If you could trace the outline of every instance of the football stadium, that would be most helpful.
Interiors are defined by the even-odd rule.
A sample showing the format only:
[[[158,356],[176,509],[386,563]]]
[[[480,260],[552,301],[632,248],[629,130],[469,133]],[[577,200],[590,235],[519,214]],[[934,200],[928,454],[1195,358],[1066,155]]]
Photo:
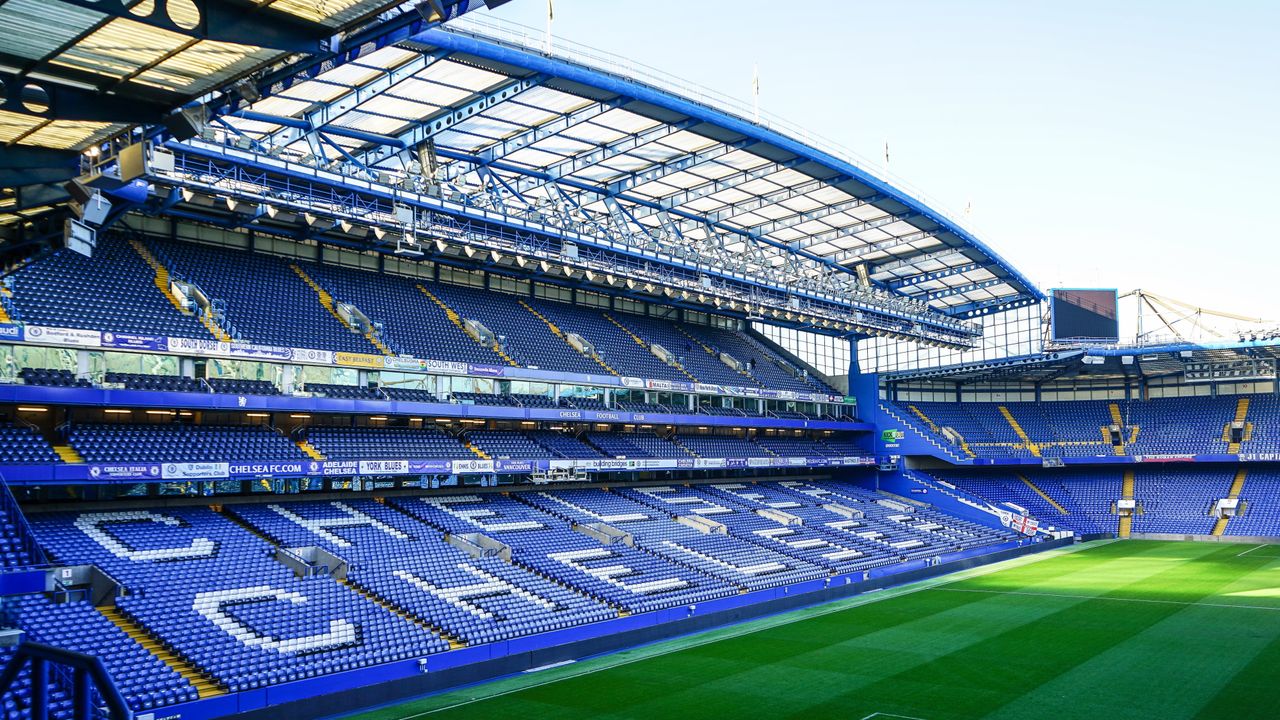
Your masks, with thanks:
[[[1260,308],[1209,310],[1179,296],[1026,275],[958,215],[810,129],[637,61],[621,48],[589,48],[545,30],[512,23],[502,13],[535,0],[0,0],[0,714],[7,720],[409,720],[413,718],[842,718],[863,720],[1280,718],[1280,327],[1255,318]]]

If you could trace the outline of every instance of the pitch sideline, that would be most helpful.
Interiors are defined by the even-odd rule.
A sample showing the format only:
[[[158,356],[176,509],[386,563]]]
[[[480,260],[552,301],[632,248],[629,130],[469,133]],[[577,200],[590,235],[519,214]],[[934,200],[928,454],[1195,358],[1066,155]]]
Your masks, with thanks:
[[[940,577],[862,594],[846,599],[749,621],[743,625],[700,632],[705,636],[694,640],[671,639],[633,649],[637,654],[632,657],[616,657],[625,651],[575,663],[578,671],[547,677],[541,672],[542,679],[536,682],[520,683],[527,675],[508,677],[505,681],[518,683],[515,687],[476,696],[457,702],[406,715],[395,716],[392,720],[411,720],[571,679],[580,677],[716,642],[735,638],[885,600],[905,596],[962,581],[1109,544],[1118,540],[1110,539],[1076,544],[955,572]],[[378,711],[374,709],[341,716],[345,718],[358,718]],[[495,679],[479,686],[502,684],[503,679]],[[872,717],[904,717],[873,713]],[[554,674],[557,668],[546,669],[546,674]],[[415,701],[395,703],[400,706]]]

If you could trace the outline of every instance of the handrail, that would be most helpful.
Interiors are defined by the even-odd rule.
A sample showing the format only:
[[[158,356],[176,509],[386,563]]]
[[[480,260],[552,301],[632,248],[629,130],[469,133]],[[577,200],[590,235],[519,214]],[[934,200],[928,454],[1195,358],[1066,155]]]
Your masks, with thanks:
[[[74,716],[75,720],[88,720],[98,714],[90,692],[96,689],[106,710],[106,716],[112,720],[132,720],[133,714],[120,691],[112,679],[101,658],[36,642],[27,641],[19,645],[15,654],[0,673],[0,696],[12,688],[24,666],[31,665],[31,720],[49,720],[49,663],[71,669]]]
[[[48,566],[48,558],[36,540],[34,533],[19,504],[10,489],[2,474],[0,474],[0,486],[3,490],[0,494],[0,505],[3,505],[12,517],[17,526],[23,542],[24,548],[34,562],[29,567],[41,567]]]

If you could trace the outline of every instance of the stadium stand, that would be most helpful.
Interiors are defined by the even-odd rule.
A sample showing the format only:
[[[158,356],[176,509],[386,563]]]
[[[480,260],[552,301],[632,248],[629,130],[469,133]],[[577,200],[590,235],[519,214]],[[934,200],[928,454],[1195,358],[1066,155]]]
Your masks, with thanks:
[[[116,463],[121,462],[224,462],[228,460],[276,460],[299,459],[306,457],[299,448],[267,426],[202,426],[175,424],[151,425],[96,424],[76,424],[65,430],[70,444],[88,462]]]
[[[958,450],[965,448],[982,458],[1095,457],[1117,454],[1104,433],[1113,423],[1111,407],[1122,420],[1119,425],[1126,455],[1228,454],[1238,452],[1274,452],[1280,419],[1280,404],[1271,396],[1260,396],[1251,403],[1247,438],[1233,449],[1225,434],[1237,411],[1238,398],[1228,397],[1163,398],[1146,401],[1073,401],[1003,404],[975,402],[951,403],[932,402],[886,403],[895,414],[938,443]]]
[[[437,428],[428,425],[420,428],[312,427],[305,429],[305,440],[326,457],[331,459],[348,460],[394,458],[420,459],[431,458],[462,458],[471,456],[471,451],[461,442]]]
[[[670,320],[619,313],[441,283],[196,244],[150,239],[144,242],[110,237],[101,245],[109,254],[108,275],[81,255],[64,250],[24,267],[15,276],[14,303],[19,320],[62,327],[207,339],[221,331],[242,342],[367,354],[394,353],[481,364],[510,364],[582,374],[616,374],[655,379],[830,393],[835,391],[814,378],[801,377],[797,369],[753,337],[720,329],[678,324]],[[217,305],[219,328],[212,331],[197,318],[180,311],[153,282],[155,272],[129,242],[155,257],[174,278],[193,283]],[[372,337],[341,319],[336,307],[347,302],[370,320]],[[718,359],[719,347],[734,351],[755,364],[752,372],[734,371]],[[500,339],[498,351],[468,334],[462,325],[474,319]],[[575,350],[562,334],[577,333],[594,346],[602,362]],[[657,343],[679,358],[670,365],[656,358],[651,348]],[[56,290],[61,298],[58,304],[36,302],[36,298]]]
[[[14,319],[35,325],[97,330],[107,332],[168,336],[211,340],[210,332],[192,315],[179,311],[155,285],[155,273],[126,239],[117,233],[102,233],[93,259],[65,249],[24,267],[14,275],[12,305],[15,310]]]
[[[0,83],[0,136],[19,147],[0,204],[0,630],[0,666],[40,642],[58,648],[54,665],[12,672],[0,688],[2,720],[107,720],[103,690],[120,690],[137,720],[333,717],[385,703],[865,592],[1093,537],[1191,535],[1264,542],[1280,537],[1280,336],[1272,327],[1225,342],[1058,336],[1062,314],[1042,290],[950,216],[824,141],[645,70],[562,42],[529,47],[523,29],[458,25],[459,15],[504,2],[268,2],[228,23],[226,2],[115,3],[0,1],[0,28],[24,23],[21,93]],[[836,683],[842,704],[804,696],[841,657],[793,635],[766,651],[804,664],[788,691],[733,697],[761,715],[937,717],[899,704],[907,695],[953,699],[952,716],[1035,712],[1072,692],[995,694],[943,662],[887,670],[885,682]],[[1005,640],[1054,661],[1088,659],[1000,619],[1046,600],[1014,592],[1009,610],[977,613]],[[693,661],[760,679],[755,659],[720,644]],[[923,634],[876,633],[909,665],[935,649]],[[675,685],[673,675],[630,676],[617,684],[646,703]],[[1224,713],[1255,687],[1200,687],[1205,713]],[[91,690],[66,668],[87,658],[104,663],[110,680]],[[1183,644],[1212,661],[1214,647],[1262,645],[1238,634]],[[626,700],[599,694],[590,715],[629,717]],[[991,609],[997,596],[969,594],[943,603]],[[1002,681],[1018,675],[1018,652],[999,654]],[[649,716],[714,714],[673,692],[686,706]],[[564,715],[568,705],[530,703],[526,715]],[[1096,634],[1118,642],[1124,634],[1101,622]],[[941,593],[916,593],[915,603],[942,603]],[[1110,704],[1141,715],[1129,696]]]

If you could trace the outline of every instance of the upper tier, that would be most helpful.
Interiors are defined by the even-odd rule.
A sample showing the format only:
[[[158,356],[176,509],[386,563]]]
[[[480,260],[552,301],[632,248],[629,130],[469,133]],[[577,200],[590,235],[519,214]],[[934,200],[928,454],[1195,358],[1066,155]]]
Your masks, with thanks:
[[[171,242],[139,242],[104,233],[92,259],[64,250],[17,271],[6,306],[13,319],[35,325],[209,340],[222,333],[242,342],[353,353],[402,355],[465,363],[520,366],[554,371],[833,394],[835,390],[771,349],[762,339],[749,333],[678,322],[675,318],[650,317],[402,276],[298,261],[246,251]],[[171,279],[192,283],[213,302],[209,323],[181,311],[159,286],[169,287]],[[570,345],[569,334],[577,334],[595,350],[583,352]],[[481,325],[482,342],[466,329],[469,320]],[[736,369],[721,359],[723,352],[741,365]],[[358,313],[341,317],[344,303]]]
[[[1270,394],[1236,396],[1161,398],[1144,401],[1084,401],[987,403],[983,402],[883,402],[886,409],[927,437],[961,457],[994,458],[1078,458],[1115,455],[1248,454],[1280,452],[1280,397]],[[1120,445],[1113,444],[1112,425],[1119,430]],[[1237,437],[1232,436],[1232,424],[1241,423]]]

